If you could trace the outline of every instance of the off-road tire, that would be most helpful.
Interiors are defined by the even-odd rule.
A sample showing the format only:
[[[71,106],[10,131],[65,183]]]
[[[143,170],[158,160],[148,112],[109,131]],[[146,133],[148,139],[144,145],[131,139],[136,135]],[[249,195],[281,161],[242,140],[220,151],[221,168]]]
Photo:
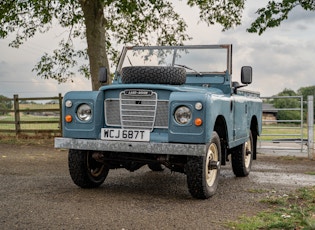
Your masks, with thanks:
[[[249,139],[244,143],[232,149],[231,150],[231,158],[232,168],[235,175],[235,176],[240,177],[244,177],[248,176],[251,170],[251,167],[253,159],[253,144],[254,144],[252,135],[251,130],[249,134]]]
[[[68,163],[70,175],[74,183],[80,187],[85,188],[92,188],[99,187],[105,180],[108,174],[109,170],[105,165],[99,162],[95,161],[92,157],[92,151],[78,150],[70,149],[68,156]]]
[[[121,76],[122,83],[127,84],[139,83],[158,84],[162,84],[181,85],[186,82],[186,70],[180,67],[166,66],[130,66],[122,68]]]
[[[221,148],[219,136],[216,132],[213,132],[212,137],[210,142],[207,146],[207,151],[206,156],[189,156],[187,160],[186,170],[187,178],[187,183],[190,194],[195,198],[200,199],[206,199],[214,195],[217,189],[219,178],[220,170]],[[218,164],[216,169],[210,169],[210,157],[215,162],[219,163]]]

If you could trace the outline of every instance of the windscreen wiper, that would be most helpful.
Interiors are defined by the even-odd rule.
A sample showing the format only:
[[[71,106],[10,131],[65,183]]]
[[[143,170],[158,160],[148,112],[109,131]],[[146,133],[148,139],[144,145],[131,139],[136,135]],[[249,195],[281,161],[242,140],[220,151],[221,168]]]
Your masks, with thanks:
[[[185,65],[179,64],[174,63],[174,66],[177,66],[185,68],[193,71],[199,75],[199,76],[203,76],[203,74],[202,74],[196,70]]]

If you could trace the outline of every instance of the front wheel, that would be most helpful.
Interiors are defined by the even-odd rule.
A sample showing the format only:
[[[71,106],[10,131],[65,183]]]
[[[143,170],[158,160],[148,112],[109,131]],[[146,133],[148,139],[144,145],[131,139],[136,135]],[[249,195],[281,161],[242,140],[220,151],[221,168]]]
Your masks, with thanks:
[[[232,149],[231,157],[232,159],[232,168],[235,175],[235,176],[239,177],[243,177],[248,176],[250,172],[253,159],[253,139],[251,131],[250,130],[248,140],[244,143]]]
[[[216,132],[213,132],[211,140],[208,146],[206,155],[201,157],[197,156],[188,157],[186,172],[187,176],[187,182],[189,191],[193,197],[200,199],[206,199],[214,195],[217,189],[220,171],[220,166],[221,148],[219,136]]]
[[[93,152],[92,151],[78,150],[70,149],[68,156],[68,163],[70,175],[74,183],[80,187],[85,188],[94,188],[100,186],[105,180],[107,176],[109,171],[108,167],[101,163],[96,161],[92,156]]]

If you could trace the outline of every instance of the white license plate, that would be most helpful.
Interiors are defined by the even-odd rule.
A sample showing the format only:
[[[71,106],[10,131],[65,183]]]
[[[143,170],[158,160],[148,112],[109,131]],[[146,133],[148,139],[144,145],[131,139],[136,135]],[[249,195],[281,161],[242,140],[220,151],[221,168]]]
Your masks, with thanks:
[[[123,129],[103,128],[101,130],[101,139],[106,140],[114,140],[133,141],[141,141],[148,142],[150,139],[150,130],[143,130]]]

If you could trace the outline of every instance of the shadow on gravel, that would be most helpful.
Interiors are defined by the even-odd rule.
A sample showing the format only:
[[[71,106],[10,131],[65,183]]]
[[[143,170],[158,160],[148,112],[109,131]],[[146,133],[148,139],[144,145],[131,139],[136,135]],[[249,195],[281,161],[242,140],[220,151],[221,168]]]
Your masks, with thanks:
[[[152,172],[147,166],[133,173],[123,169],[111,170],[105,182],[99,189],[82,189],[73,184],[68,171],[67,158],[67,151],[56,150],[51,147],[39,146],[18,146],[6,144],[0,144],[0,223],[1,229],[131,229],[226,229],[225,223],[229,220],[234,220],[243,215],[253,215],[267,207],[259,201],[271,194],[279,196],[299,187],[306,186],[315,181],[315,176],[310,173],[315,171],[315,161],[265,156],[259,156],[257,161],[254,161],[252,171],[248,177],[238,179],[234,176],[230,165],[222,167],[217,193],[208,200],[197,200],[192,198],[187,190],[186,175],[178,173],[172,173],[167,169],[163,172]]]

